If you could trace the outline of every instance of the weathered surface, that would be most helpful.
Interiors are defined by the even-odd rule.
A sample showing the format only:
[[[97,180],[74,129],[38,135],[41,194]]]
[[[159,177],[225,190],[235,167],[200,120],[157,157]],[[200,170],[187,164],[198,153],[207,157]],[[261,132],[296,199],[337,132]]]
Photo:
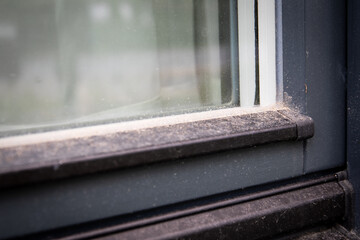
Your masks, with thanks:
[[[278,234],[324,222],[332,222],[342,218],[344,213],[345,203],[344,193],[336,182],[332,182],[285,193],[240,204],[194,215],[122,232],[99,238],[100,240],[121,239],[230,239],[268,239],[272,236]]]
[[[136,130],[117,132],[105,135],[79,138],[20,146],[11,147],[0,149],[0,187],[18,183],[36,181],[101,171],[172,159],[244,147],[273,142],[299,139],[298,135],[304,127],[310,128],[301,139],[313,136],[313,124],[311,119],[306,117],[293,117],[290,111],[268,111],[263,112],[218,118]]]

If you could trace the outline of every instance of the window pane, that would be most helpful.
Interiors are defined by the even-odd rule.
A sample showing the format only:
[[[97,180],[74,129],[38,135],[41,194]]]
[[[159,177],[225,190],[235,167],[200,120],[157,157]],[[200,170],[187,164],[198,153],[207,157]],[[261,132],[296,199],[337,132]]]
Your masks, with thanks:
[[[177,112],[232,105],[238,104],[238,84],[236,52],[237,40],[237,26],[235,1],[201,0],[6,0],[0,0],[0,136],[15,134],[22,129],[31,130],[64,127],[104,121],[114,121],[142,117],[148,117]]]

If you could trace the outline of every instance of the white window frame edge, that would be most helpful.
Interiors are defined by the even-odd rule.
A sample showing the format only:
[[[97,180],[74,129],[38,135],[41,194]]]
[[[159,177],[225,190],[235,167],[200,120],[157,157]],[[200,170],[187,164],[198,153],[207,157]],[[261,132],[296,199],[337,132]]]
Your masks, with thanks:
[[[276,36],[275,29],[276,31],[275,10],[275,0],[258,0],[258,11],[259,33],[259,71],[260,93],[260,105],[265,106],[271,105],[276,103]]]
[[[260,106],[268,106],[276,104],[277,91],[276,66],[276,25],[275,0],[258,0],[258,30],[259,72]],[[238,29],[239,49],[240,102],[241,107],[251,107],[254,105],[255,93],[256,65],[255,52],[255,8],[254,0],[238,0]]]

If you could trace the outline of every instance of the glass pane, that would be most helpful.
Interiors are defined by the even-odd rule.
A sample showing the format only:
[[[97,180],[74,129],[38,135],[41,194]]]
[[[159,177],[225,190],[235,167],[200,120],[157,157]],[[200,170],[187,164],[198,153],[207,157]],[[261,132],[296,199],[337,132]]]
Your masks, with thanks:
[[[0,0],[0,136],[50,129],[56,129],[105,122],[155,116],[238,104],[238,84],[236,51],[237,43],[237,26],[235,0],[105,0]]]

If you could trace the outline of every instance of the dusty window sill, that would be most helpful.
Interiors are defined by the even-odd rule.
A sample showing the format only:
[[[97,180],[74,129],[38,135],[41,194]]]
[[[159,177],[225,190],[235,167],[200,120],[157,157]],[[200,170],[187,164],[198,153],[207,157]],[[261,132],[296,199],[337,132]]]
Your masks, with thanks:
[[[109,130],[103,131],[99,128],[90,128],[85,135],[81,134],[81,130],[69,130],[71,134],[64,138],[56,138],[48,137],[46,141],[16,142],[19,137],[12,139],[1,139],[0,144],[0,188],[21,184],[110,170],[168,160],[221,151],[240,148],[281,141],[296,141],[312,137],[314,133],[314,125],[312,119],[306,116],[298,114],[286,108],[277,108],[263,111],[257,111],[240,114],[234,114],[234,109],[227,113],[221,110],[222,114],[217,116],[187,120],[168,124],[166,119],[156,127],[156,119],[140,122],[140,128],[132,124],[122,124],[123,128],[114,127]],[[196,116],[207,115],[198,112]]]

